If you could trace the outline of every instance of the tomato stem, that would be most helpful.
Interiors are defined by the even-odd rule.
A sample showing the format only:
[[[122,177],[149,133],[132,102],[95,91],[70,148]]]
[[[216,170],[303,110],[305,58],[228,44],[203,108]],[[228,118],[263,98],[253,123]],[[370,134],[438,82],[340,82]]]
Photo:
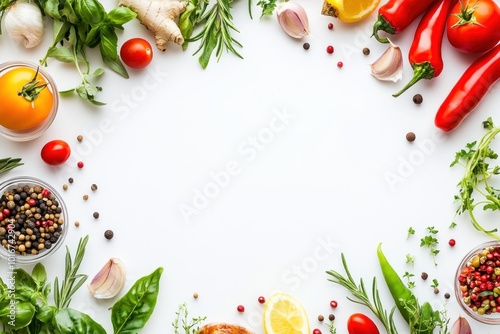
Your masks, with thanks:
[[[38,82],[37,79],[39,72],[39,67],[37,67],[36,73],[31,81],[25,84],[20,92],[18,92],[18,96],[23,96],[27,101],[32,102],[37,98],[41,91],[47,87],[48,83],[43,84],[39,84],[39,80]]]

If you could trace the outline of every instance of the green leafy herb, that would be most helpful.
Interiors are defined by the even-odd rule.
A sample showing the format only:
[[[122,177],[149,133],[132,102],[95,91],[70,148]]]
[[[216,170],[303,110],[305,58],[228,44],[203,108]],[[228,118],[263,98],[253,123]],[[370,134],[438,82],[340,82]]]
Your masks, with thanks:
[[[337,331],[334,325],[334,320],[331,320],[330,323],[326,323],[324,324],[328,327],[329,331],[330,334],[336,334],[337,332]]]
[[[439,283],[437,279],[433,279],[432,281],[433,283],[431,285],[432,288],[438,288],[439,284]]]
[[[188,311],[187,305],[184,301],[184,303],[180,304],[174,320],[172,323],[174,330],[174,334],[195,334],[199,332],[199,326],[202,322],[206,320],[206,317],[196,317],[190,318]]]
[[[7,158],[0,159],[0,174],[1,174],[19,166],[23,165],[23,163],[21,163],[21,158],[9,158],[11,157]]]
[[[407,286],[409,289],[413,289],[415,286],[415,281],[412,280],[415,275],[411,273],[407,272],[403,275],[404,276],[402,277],[407,279]]]
[[[414,231],[413,227],[409,227],[407,233],[407,239],[411,237],[410,236],[414,235],[415,233],[415,229]]]
[[[262,8],[261,17],[261,18],[267,15],[267,16],[272,15],[274,11],[277,6],[277,3],[280,1],[287,1],[285,0],[259,0],[256,4]]]
[[[427,235],[426,235],[422,238],[421,239],[420,247],[427,247],[429,250],[432,256],[435,265],[437,265],[436,258],[440,251],[436,248],[439,242],[436,236],[438,234],[438,230],[437,230],[432,226],[428,227],[427,228]]]
[[[491,117],[483,122],[483,127],[487,130],[480,140],[468,143],[465,147],[456,153],[455,160],[451,163],[450,167],[458,165],[462,166],[466,171],[458,184],[459,192],[454,198],[459,205],[456,211],[456,215],[467,213],[474,227],[478,230],[496,239],[500,239],[497,228],[491,229],[486,229],[478,221],[475,214],[476,207],[478,207],[485,211],[495,211],[500,209],[500,190],[494,186],[495,177],[500,173],[500,167],[492,164],[497,160],[498,154],[489,146],[500,131],[500,127],[495,126]]]
[[[406,263],[411,264],[413,265],[415,261],[415,256],[414,256],[410,254],[406,254]]]
[[[379,293],[376,281],[376,277],[373,277],[372,286],[372,300],[369,296],[364,285],[363,279],[360,279],[358,285],[350,273],[348,269],[344,254],[341,254],[342,263],[346,276],[344,276],[338,272],[331,270],[326,273],[333,277],[328,279],[328,280],[345,288],[352,294],[353,298],[346,297],[351,301],[368,307],[381,322],[385,328],[388,334],[397,334],[397,332],[393,318],[394,313],[396,309],[395,305],[388,314],[384,308],[380,299]]]

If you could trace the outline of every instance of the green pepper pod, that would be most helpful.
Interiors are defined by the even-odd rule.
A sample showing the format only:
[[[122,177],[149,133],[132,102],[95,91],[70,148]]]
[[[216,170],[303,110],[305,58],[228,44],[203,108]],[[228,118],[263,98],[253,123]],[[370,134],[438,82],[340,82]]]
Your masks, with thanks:
[[[419,305],[417,300],[410,289],[407,287],[398,274],[392,267],[383,253],[380,242],[377,248],[377,254],[384,279],[399,311],[402,316],[408,324],[414,324],[417,320],[415,315],[418,314]]]

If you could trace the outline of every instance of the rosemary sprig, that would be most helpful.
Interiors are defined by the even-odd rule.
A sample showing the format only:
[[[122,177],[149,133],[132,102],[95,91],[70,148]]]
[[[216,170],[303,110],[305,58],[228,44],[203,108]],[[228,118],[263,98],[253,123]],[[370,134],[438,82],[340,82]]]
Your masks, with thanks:
[[[342,264],[347,276],[344,276],[338,272],[331,270],[326,273],[333,277],[328,279],[328,280],[345,288],[352,294],[353,298],[347,297],[348,300],[368,307],[372,312],[381,322],[385,328],[388,334],[398,334],[393,318],[396,307],[395,305],[388,314],[381,302],[376,280],[376,277],[373,277],[372,286],[372,301],[366,291],[362,277],[358,285],[350,273],[348,269],[344,254],[341,254]]]
[[[21,163],[21,158],[9,158],[11,157],[7,158],[0,159],[0,174],[8,171],[16,167],[23,165],[23,163]]]

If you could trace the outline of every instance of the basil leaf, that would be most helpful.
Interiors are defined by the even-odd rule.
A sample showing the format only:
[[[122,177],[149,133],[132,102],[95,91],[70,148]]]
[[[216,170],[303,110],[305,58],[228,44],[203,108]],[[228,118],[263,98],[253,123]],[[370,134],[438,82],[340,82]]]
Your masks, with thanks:
[[[159,282],[164,269],[160,266],[152,273],[137,280],[127,293],[112,306],[111,320],[113,326],[114,334],[136,334],[141,330],[149,319],[153,312],[156,304],[159,291]]]
[[[74,25],[79,24],[80,20],[73,7],[74,3],[74,0],[66,0],[64,3],[63,9],[59,10],[62,17],[66,17],[67,21]]]
[[[86,37],[85,43],[88,47],[93,48],[99,44],[100,40],[100,25],[95,25],[97,26],[92,27],[90,31],[88,33]]]
[[[98,24],[102,22],[104,18],[106,13],[104,7],[99,1],[95,0],[76,0],[76,7],[75,7],[77,14],[81,17],[82,21],[90,25],[94,25]]]
[[[19,268],[14,271],[15,285],[15,300],[20,301],[35,302],[36,300],[37,285],[33,278],[23,269]]]
[[[36,319],[44,323],[48,323],[52,318],[54,314],[56,308],[45,303],[41,305],[37,308],[36,315]]]
[[[71,63],[75,61],[75,59],[73,54],[68,48],[64,47],[50,47],[47,53],[47,57],[55,58],[56,60],[67,63]]]
[[[119,74],[125,78],[129,78],[127,71],[119,58],[117,49],[118,39],[113,27],[109,25],[103,25],[101,29],[101,37],[100,50],[102,58],[105,64],[115,72]]]
[[[104,328],[85,313],[69,308],[65,308],[56,313],[54,320],[54,326],[59,330],[61,334],[85,334],[89,333],[96,334],[107,334]]]
[[[53,31],[53,38],[55,43],[56,43],[63,40],[66,36],[71,25],[71,23],[67,21],[54,20]]]
[[[0,311],[0,322],[6,327],[14,330],[22,328],[28,326],[31,322],[35,314],[35,307],[29,302],[15,302],[15,297],[17,297],[17,293],[16,296],[11,299],[11,304],[7,307],[2,308]]]
[[[61,18],[59,11],[59,1],[57,0],[45,0],[43,4],[43,11],[44,13],[57,21]]]
[[[42,291],[45,285],[47,280],[47,276],[45,268],[41,263],[37,263],[33,269],[32,268],[32,272],[31,276],[36,285],[37,289],[37,291]]]
[[[118,6],[110,11],[107,15],[107,19],[110,24],[115,27],[118,28],[122,29],[122,25],[130,21],[135,18],[137,14],[127,7],[122,6]]]

